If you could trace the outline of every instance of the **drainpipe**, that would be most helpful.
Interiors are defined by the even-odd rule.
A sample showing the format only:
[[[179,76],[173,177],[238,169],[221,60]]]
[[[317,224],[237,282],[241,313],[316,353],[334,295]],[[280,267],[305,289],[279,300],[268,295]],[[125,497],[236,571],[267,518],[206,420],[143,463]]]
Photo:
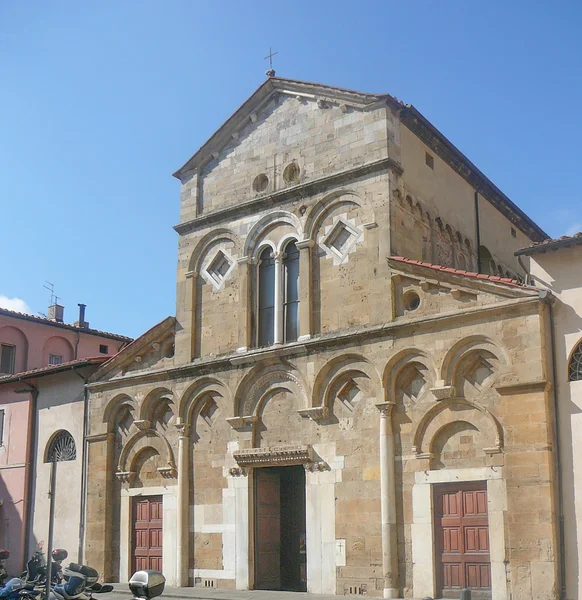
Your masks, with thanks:
[[[564,509],[563,504],[562,471],[560,444],[559,402],[557,390],[557,384],[558,380],[556,358],[555,323],[553,305],[556,299],[549,290],[540,290],[539,295],[540,299],[547,302],[549,309],[551,353],[552,357],[552,376],[553,380],[552,391],[554,406],[554,443],[555,451],[557,502],[558,508],[559,530],[559,552],[558,561],[560,566],[559,573],[560,600],[565,600],[566,596],[565,536]]]
[[[28,384],[29,388],[30,398],[28,416],[28,432],[26,454],[25,477],[25,488],[23,506],[23,513],[25,521],[22,533],[22,546],[21,571],[25,569],[28,558],[30,535],[34,514],[34,505],[31,501],[33,494],[33,487],[35,478],[32,477],[32,471],[35,464],[35,455],[37,428],[37,401],[39,390],[34,385]]]
[[[387,599],[398,598],[397,582],[398,574],[395,487],[394,462],[394,443],[391,420],[391,414],[394,404],[390,402],[385,402],[376,405],[380,412],[379,435],[381,503],[382,571],[384,580],[383,597]]]
[[[479,211],[479,191],[474,191],[475,211],[476,238],[477,254],[477,269],[478,273],[482,273],[482,263],[480,250],[481,246],[480,226]]]
[[[80,517],[79,524],[79,535],[78,558],[78,563],[83,564],[84,552],[84,540],[85,532],[86,510],[87,478],[88,466],[88,443],[87,439],[88,435],[89,407],[88,402],[89,392],[87,387],[88,379],[83,376],[79,372],[75,371],[78,376],[84,381],[84,401],[83,424],[82,466],[81,489]]]

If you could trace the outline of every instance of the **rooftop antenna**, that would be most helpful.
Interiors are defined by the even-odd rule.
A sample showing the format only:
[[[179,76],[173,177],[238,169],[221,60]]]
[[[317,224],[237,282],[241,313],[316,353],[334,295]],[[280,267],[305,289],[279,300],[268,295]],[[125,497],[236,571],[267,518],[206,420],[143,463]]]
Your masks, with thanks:
[[[46,280],[45,281],[45,285],[43,285],[43,288],[47,289],[50,293],[50,304],[51,306],[58,303],[58,298],[54,293],[54,284]]]
[[[275,71],[273,68],[272,60],[273,56],[277,55],[279,53],[277,52],[273,53],[271,46],[269,49],[269,55],[264,58],[264,60],[269,59],[270,63],[269,70],[265,71],[268,78],[276,77],[275,76]]]

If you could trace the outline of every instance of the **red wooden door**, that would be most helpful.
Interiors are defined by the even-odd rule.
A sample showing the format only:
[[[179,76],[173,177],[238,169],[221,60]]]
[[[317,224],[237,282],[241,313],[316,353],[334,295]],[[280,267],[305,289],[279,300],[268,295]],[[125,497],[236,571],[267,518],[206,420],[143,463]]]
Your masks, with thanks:
[[[468,484],[456,484],[435,486],[435,517],[436,565],[439,591],[443,598],[458,598],[461,588],[471,588],[474,598],[491,598],[491,582],[486,482],[476,482]]]
[[[254,476],[255,484],[255,589],[279,590],[281,586],[280,557],[280,481],[278,473],[259,468],[255,470]]]
[[[133,566],[133,571],[145,569],[151,569],[162,571],[162,540],[163,530],[162,507],[162,496],[152,496],[148,497],[137,497],[133,499]]]

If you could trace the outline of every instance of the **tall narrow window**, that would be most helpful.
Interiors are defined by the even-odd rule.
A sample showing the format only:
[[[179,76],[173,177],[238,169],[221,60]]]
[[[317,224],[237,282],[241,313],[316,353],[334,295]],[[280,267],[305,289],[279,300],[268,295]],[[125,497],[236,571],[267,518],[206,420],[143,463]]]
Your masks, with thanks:
[[[260,262],[258,272],[259,279],[258,318],[258,346],[264,346],[272,345],[274,340],[275,300],[275,262],[273,257],[271,248],[267,248],[260,254]]]
[[[299,334],[299,251],[296,246],[295,242],[291,242],[286,246],[283,264],[284,288],[284,303],[283,307],[284,329],[284,342],[297,341]]]
[[[4,446],[4,428],[5,414],[5,410],[1,408],[0,413],[0,446]]]
[[[0,351],[0,374],[13,374],[14,372],[15,361],[16,347],[12,345],[5,344],[1,344]]]

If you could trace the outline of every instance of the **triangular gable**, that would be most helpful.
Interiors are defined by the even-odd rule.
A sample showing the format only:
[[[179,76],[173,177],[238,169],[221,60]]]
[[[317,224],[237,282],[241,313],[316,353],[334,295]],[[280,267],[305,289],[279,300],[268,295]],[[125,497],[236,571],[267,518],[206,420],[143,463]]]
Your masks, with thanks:
[[[175,317],[169,316],[144,333],[106,362],[101,367],[90,379],[90,382],[105,381],[124,374],[133,368],[152,368],[151,362],[157,358],[157,354],[163,349],[162,345],[173,342],[174,338],[176,321]],[[152,360],[143,360],[149,356]]]
[[[179,179],[200,167],[217,155],[236,136],[238,131],[252,121],[257,112],[270,100],[273,94],[283,94],[294,97],[298,96],[321,102],[328,102],[350,106],[354,108],[368,109],[380,103],[388,102],[396,106],[400,103],[388,94],[367,94],[351,90],[325,85],[275,77],[271,77],[264,82],[225,122],[193,156],[173,175]]]

